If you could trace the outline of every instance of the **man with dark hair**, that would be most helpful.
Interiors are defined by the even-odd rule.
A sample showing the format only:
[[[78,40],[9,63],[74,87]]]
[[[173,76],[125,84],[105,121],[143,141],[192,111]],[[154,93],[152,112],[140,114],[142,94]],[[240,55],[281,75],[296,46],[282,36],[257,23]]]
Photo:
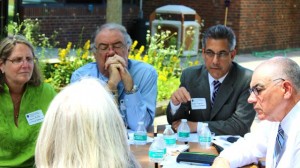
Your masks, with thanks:
[[[190,67],[184,70],[180,79],[181,83],[178,89],[172,94],[170,102],[167,109],[167,117],[168,121],[176,131],[180,123],[180,119],[184,118],[188,120],[188,123],[192,132],[197,132],[197,127],[201,126],[200,122],[208,123],[209,129],[217,135],[223,134],[236,135],[240,135],[242,136],[249,131],[255,115],[252,105],[247,102],[249,94],[248,90],[251,77],[252,71],[242,67],[233,61],[236,54],[235,46],[236,44],[236,38],[232,29],[223,25],[217,25],[211,27],[205,32],[202,43],[202,55],[205,65],[201,65]]]

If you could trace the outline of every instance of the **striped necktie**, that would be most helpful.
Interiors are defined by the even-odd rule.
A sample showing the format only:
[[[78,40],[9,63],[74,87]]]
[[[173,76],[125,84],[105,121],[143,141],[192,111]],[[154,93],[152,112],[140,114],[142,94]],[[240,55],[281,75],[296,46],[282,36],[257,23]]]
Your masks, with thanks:
[[[274,163],[275,167],[277,166],[278,162],[279,162],[283,152],[285,144],[284,134],[284,130],[281,128],[281,124],[279,124],[278,131],[275,144],[274,157]]]
[[[214,102],[219,88],[221,84],[218,80],[214,80],[213,83],[214,88],[212,97],[211,106],[212,108],[214,103]]]

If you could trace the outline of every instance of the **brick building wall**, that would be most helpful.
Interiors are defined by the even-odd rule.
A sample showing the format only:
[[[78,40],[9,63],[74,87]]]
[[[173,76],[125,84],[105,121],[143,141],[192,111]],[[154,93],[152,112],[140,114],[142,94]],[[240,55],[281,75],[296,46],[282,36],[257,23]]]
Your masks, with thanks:
[[[241,1],[240,9],[239,30],[239,49],[243,51],[264,50],[277,49],[293,48],[300,47],[300,0],[271,0],[252,0],[251,3],[245,1]]]
[[[300,0],[294,0],[232,0],[228,11],[227,26],[232,27],[236,34],[237,38],[237,48],[239,53],[247,53],[255,51],[276,50],[291,48],[300,48]],[[23,6],[23,10],[24,18],[39,18],[42,22],[42,31],[49,35],[55,30],[59,30],[59,40],[63,48],[68,41],[77,42],[83,26],[84,26],[84,31],[82,35],[84,40],[90,39],[97,26],[102,25],[105,21],[105,13],[106,7],[103,5],[94,5],[94,11],[90,12],[87,5],[81,4],[77,5],[66,5],[58,6]],[[170,4],[184,5],[194,9],[204,20],[204,30],[208,27],[217,24],[224,24],[225,13],[224,0],[143,0],[143,8],[144,18],[148,20],[150,15],[156,8]],[[138,18],[139,5],[123,5],[123,24],[130,30],[134,25],[134,20]]]
[[[228,11],[227,26],[232,27],[236,34],[237,38],[237,48],[240,53],[247,53],[255,51],[276,50],[291,48],[300,48],[300,0],[250,0],[232,0]],[[170,4],[184,5],[194,9],[204,20],[204,30],[208,27],[219,23],[224,25],[225,11],[224,0],[204,0],[200,1],[190,0],[145,0],[143,6],[144,16],[148,16],[158,7]]]
[[[106,10],[106,5],[94,5],[93,11],[89,11],[88,4],[77,4],[69,5],[71,4],[61,5],[24,5],[21,10],[21,16],[23,16],[23,19],[30,18],[34,19],[36,18],[41,21],[41,32],[46,34],[48,36],[52,35],[54,30],[58,31],[58,35],[57,39],[60,43],[58,47],[66,47],[68,42],[73,42],[73,44],[78,44],[81,39],[83,43],[87,40],[91,39],[97,27],[106,22],[105,16]],[[131,5],[123,5],[123,23],[126,27],[130,27],[133,19],[135,19],[138,14],[138,7]]]

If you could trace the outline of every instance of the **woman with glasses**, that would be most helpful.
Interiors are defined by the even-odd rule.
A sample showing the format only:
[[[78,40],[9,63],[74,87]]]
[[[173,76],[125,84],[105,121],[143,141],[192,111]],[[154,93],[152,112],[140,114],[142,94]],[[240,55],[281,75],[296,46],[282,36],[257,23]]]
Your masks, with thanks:
[[[15,35],[4,38],[0,43],[0,123],[0,167],[33,167],[34,163],[34,158],[35,142],[48,105],[56,94],[56,93],[52,86],[42,82],[42,78],[38,63],[34,53],[33,47],[22,35]]]

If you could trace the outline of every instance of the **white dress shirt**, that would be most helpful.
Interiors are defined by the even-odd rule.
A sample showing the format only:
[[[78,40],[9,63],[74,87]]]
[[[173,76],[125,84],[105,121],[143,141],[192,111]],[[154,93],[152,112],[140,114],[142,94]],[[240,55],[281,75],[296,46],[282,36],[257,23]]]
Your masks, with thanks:
[[[230,167],[234,168],[253,163],[257,163],[259,158],[266,157],[266,168],[275,168],[274,159],[274,151],[279,122],[261,121],[254,132],[248,133],[243,137],[245,138],[240,138],[236,143],[222,151],[219,157],[227,158],[230,162]],[[300,167],[300,125],[299,127],[300,119],[300,102],[298,102],[282,121],[281,126],[285,133],[285,142],[286,144],[284,152],[276,168],[281,168]]]

